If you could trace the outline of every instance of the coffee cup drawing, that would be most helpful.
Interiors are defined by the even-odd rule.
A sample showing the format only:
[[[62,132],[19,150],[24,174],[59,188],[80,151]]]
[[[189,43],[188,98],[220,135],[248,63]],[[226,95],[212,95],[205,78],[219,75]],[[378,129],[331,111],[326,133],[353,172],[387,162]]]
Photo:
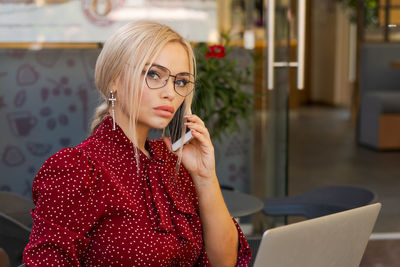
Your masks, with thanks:
[[[22,86],[26,86],[35,84],[39,79],[39,74],[32,66],[28,64],[24,64],[24,65],[19,66],[17,72],[17,77],[16,79],[17,85]]]
[[[20,111],[18,112],[14,112],[7,114],[7,116],[10,128],[15,136],[22,136],[20,137],[28,136],[33,128],[35,127],[38,121],[36,117],[32,115],[29,111]]]
[[[26,159],[24,155],[18,147],[13,145],[7,145],[3,154],[2,159],[3,164],[10,167],[14,167],[22,165],[25,161]]]

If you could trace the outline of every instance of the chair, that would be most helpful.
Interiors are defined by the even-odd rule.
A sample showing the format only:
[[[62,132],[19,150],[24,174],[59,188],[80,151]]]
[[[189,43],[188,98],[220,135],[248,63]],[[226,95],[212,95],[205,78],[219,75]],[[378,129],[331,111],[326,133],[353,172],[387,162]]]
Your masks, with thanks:
[[[399,125],[400,117],[400,92],[399,79],[400,69],[394,68],[392,66],[393,61],[398,61],[400,58],[400,48],[398,44],[390,43],[364,43],[360,48],[360,57],[359,99],[360,103],[358,113],[358,128],[357,135],[358,143],[376,149],[390,149],[388,150],[400,149],[400,129]]]
[[[32,226],[32,218],[30,212],[34,207],[33,201],[29,199],[17,194],[9,192],[4,191],[0,191],[0,212],[10,217],[24,225],[29,228],[33,227]]]
[[[0,267],[9,267],[10,265],[9,259],[7,253],[3,250],[5,249],[0,248]]]
[[[10,262],[10,266],[16,266],[22,263],[22,256],[23,250],[29,240],[29,236],[31,231],[31,229],[10,217],[0,212],[0,247],[2,247],[8,255]]]
[[[342,185],[330,185],[316,188],[298,195],[278,198],[268,198],[263,200],[264,204],[263,213],[269,216],[279,216],[300,215],[310,219],[362,206],[372,203],[375,199],[375,194],[369,190],[361,187]]]
[[[22,256],[23,250],[29,240],[29,236],[31,231],[32,221],[30,211],[34,206],[32,201],[17,194],[2,191],[0,194],[0,247],[8,254],[10,266],[18,266],[22,261]]]

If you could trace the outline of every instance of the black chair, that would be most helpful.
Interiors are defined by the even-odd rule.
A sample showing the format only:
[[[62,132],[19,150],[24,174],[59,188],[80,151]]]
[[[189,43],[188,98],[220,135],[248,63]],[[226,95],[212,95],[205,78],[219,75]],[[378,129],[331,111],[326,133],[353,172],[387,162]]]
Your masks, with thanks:
[[[264,204],[263,213],[269,216],[289,216],[291,215],[304,216],[308,219],[310,219],[343,211],[350,209],[360,207],[372,203],[375,199],[375,194],[369,190],[361,187],[342,185],[332,185],[330,186],[324,186],[293,196],[274,198],[268,198],[263,200]]]
[[[23,250],[27,243],[28,243],[32,225],[32,219],[29,211],[34,207],[32,200],[23,197],[23,196],[8,192],[0,191],[0,246],[7,253],[10,262],[10,266],[17,266],[22,263],[22,256]]]
[[[23,250],[29,240],[29,236],[31,232],[31,229],[10,217],[0,212],[0,247],[2,247],[8,255],[10,263],[10,266],[18,266],[22,261],[22,256]]]

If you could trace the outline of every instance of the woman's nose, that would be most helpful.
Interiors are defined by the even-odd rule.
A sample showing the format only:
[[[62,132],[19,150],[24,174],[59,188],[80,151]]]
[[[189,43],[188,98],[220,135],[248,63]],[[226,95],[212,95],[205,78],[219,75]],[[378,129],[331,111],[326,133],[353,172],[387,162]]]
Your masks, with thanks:
[[[170,76],[166,84],[163,89],[164,97],[173,98],[175,96],[174,81],[174,77],[172,77]]]

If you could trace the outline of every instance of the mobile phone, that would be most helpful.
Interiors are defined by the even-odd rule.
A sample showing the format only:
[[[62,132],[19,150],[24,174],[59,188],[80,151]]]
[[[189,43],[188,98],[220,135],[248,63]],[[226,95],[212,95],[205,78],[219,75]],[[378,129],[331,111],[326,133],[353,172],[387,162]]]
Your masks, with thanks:
[[[172,151],[174,151],[174,152],[178,150],[184,145],[190,141],[193,138],[192,131],[190,130],[186,132],[185,135],[178,140],[173,143],[172,146]]]
[[[177,111],[174,116],[174,117],[168,127],[169,132],[172,144],[172,151],[175,151],[174,152],[178,150],[184,145],[190,141],[193,137],[191,130],[184,125],[185,119],[184,120],[185,108],[183,104],[182,104]],[[182,137],[182,131],[185,131],[185,133]]]

